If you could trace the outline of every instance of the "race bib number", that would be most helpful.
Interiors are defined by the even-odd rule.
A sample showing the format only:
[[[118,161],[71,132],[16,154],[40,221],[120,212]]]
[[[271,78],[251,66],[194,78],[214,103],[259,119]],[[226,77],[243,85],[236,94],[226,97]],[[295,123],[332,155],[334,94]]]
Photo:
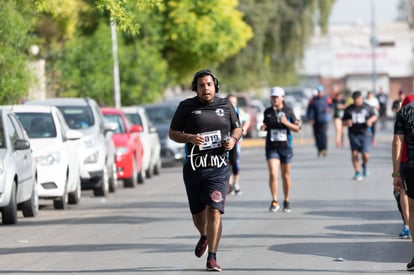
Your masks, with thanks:
[[[218,131],[214,131],[202,133],[201,134],[204,138],[204,143],[198,147],[200,151],[204,150],[213,149],[217,148],[222,147],[221,136],[221,131],[217,130]]]
[[[287,141],[287,130],[285,129],[271,129],[270,135],[270,139],[272,142],[281,141]]]

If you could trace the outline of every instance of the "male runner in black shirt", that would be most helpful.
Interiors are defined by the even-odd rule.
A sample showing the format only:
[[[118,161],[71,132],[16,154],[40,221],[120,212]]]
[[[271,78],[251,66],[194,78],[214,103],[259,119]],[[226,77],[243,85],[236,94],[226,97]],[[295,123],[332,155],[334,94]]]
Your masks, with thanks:
[[[201,257],[208,247],[207,270],[214,271],[222,271],[221,267],[217,264],[216,254],[222,230],[221,216],[224,212],[224,208],[230,173],[230,168],[228,158],[228,151],[232,149],[242,135],[242,130],[238,116],[234,108],[228,100],[217,96],[219,89],[218,80],[210,70],[201,70],[195,74],[192,83],[192,90],[196,92],[196,96],[182,101],[177,108],[170,125],[169,137],[176,142],[186,143],[186,157],[183,168],[183,176],[190,208],[195,226],[199,231],[201,236],[195,248],[195,256]]]
[[[394,188],[398,191],[404,189],[408,197],[408,203],[409,207],[408,222],[411,233],[413,236],[414,228],[414,219],[412,213],[414,213],[414,130],[414,102],[409,103],[408,102],[411,98],[410,94],[403,103],[404,106],[397,112],[394,127],[394,132],[392,144],[392,151],[393,171],[392,175]],[[414,257],[407,265],[407,270],[414,271]],[[414,239],[412,235],[412,241],[414,244]]]
[[[369,174],[367,165],[370,155],[372,133],[371,128],[373,124],[377,119],[374,109],[366,103],[364,103],[362,95],[360,91],[356,91],[352,93],[353,104],[349,105],[344,111],[344,114],[342,118],[344,125],[348,127],[348,134],[351,150],[353,167],[355,171],[353,179],[356,180],[362,180],[362,177],[367,177]],[[359,164],[359,154],[362,154],[362,175]]]

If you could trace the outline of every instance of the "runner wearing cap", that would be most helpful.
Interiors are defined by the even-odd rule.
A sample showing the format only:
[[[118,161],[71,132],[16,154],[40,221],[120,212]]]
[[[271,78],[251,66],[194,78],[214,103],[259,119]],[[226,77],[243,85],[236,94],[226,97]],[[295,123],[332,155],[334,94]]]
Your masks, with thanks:
[[[301,129],[298,118],[297,120],[292,109],[284,104],[284,99],[285,93],[282,87],[273,87],[270,92],[270,97],[272,106],[266,109],[264,112],[263,124],[260,130],[267,131],[265,149],[269,173],[269,184],[272,200],[269,210],[275,212],[279,210],[280,206],[278,200],[278,173],[279,167],[281,168],[283,187],[284,200],[283,203],[283,210],[286,212],[290,212],[290,197],[291,176],[290,178],[291,163],[293,156],[293,144],[291,131],[297,132]]]

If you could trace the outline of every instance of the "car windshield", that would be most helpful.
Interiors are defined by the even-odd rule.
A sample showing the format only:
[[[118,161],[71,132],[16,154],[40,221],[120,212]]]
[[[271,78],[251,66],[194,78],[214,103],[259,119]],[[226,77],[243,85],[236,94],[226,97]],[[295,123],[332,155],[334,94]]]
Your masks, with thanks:
[[[241,96],[238,96],[237,99],[237,106],[241,108],[243,108],[247,106],[246,98]]]
[[[55,138],[57,134],[56,129],[51,113],[23,113],[17,112],[16,114],[24,128],[30,138]]]
[[[71,129],[83,129],[91,127],[94,125],[94,120],[91,108],[88,106],[57,106],[62,113],[66,121],[66,122]]]
[[[116,114],[104,114],[104,118],[109,122],[112,122],[117,124],[117,127],[114,133],[126,133],[126,129],[121,116]]]
[[[164,125],[169,124],[175,112],[177,106],[175,105],[160,105],[158,106],[147,106],[146,108],[147,114],[152,123],[156,125]]]
[[[125,113],[125,115],[129,120],[132,124],[136,125],[140,125],[143,126],[143,125],[140,115],[136,113]]]

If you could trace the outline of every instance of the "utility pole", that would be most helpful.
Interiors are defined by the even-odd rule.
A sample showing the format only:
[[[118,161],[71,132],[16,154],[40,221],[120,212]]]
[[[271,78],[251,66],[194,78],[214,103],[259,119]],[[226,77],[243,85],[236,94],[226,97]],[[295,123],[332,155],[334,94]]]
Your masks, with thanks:
[[[111,28],[112,47],[113,63],[113,67],[114,87],[114,99],[116,109],[121,107],[121,99],[120,82],[119,71],[118,50],[117,36],[116,29],[116,21],[114,20],[110,22]]]
[[[375,94],[377,92],[376,85],[377,80],[376,71],[376,47],[378,43],[376,35],[375,11],[375,0],[371,0],[371,36],[370,40],[372,52],[372,90]]]

